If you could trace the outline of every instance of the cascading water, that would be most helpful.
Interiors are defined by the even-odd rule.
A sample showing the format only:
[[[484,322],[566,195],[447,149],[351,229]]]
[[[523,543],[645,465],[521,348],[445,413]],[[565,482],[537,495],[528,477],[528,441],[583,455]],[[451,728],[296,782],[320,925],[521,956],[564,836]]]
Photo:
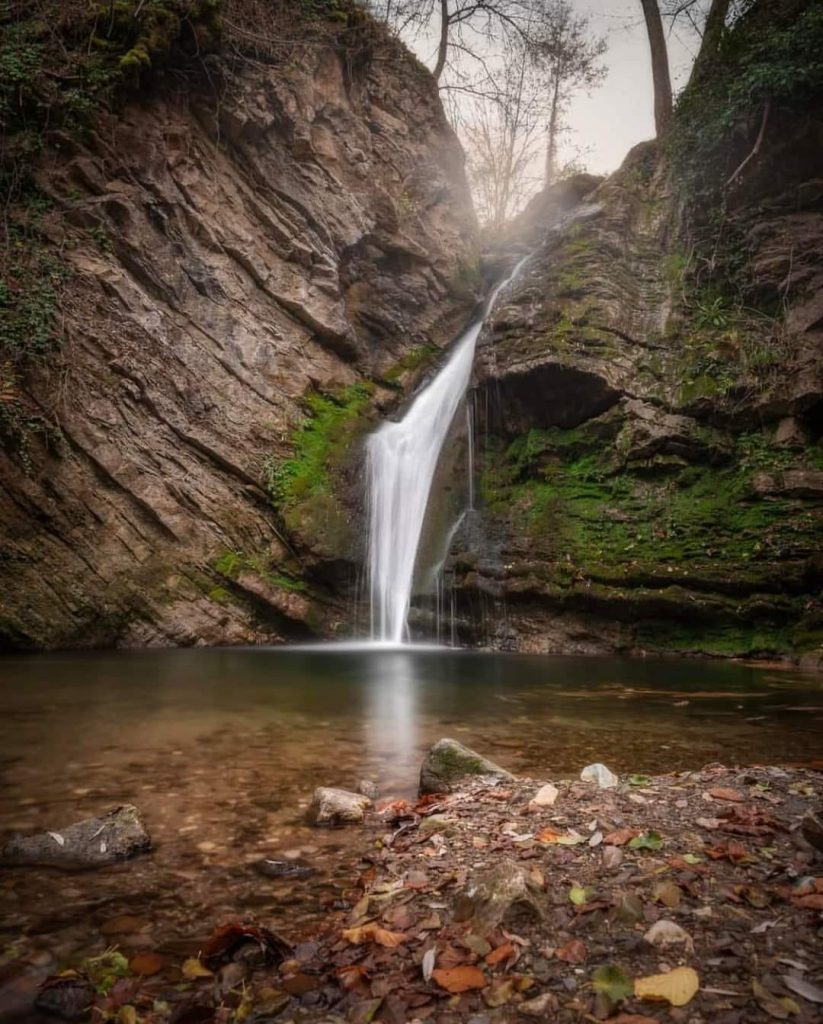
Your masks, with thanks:
[[[369,525],[369,565],[372,639],[392,644],[402,644],[407,638],[407,619],[410,606],[416,558],[433,480],[442,448],[469,383],[477,339],[498,295],[514,278],[526,260],[525,256],[505,280],[495,288],[486,303],[482,315],[460,335],[446,364],[415,400],[402,421],[386,423],[367,440],[367,462]]]

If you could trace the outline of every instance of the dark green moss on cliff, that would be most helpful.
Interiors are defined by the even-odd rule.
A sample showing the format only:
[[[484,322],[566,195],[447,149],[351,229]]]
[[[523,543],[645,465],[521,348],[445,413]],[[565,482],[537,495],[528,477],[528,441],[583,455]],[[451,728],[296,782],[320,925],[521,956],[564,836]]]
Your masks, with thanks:
[[[752,486],[755,473],[812,466],[814,449],[802,454],[775,447],[764,433],[743,434],[735,439],[727,464],[713,466],[670,455],[637,460],[621,449],[616,416],[610,433],[608,422],[593,421],[573,430],[534,430],[507,443],[493,437],[481,457],[480,490],[488,514],[511,535],[521,537],[527,546],[506,552],[511,579],[522,578],[511,591],[539,590],[554,606],[599,612],[637,624],[637,643],[648,647],[730,654],[811,649],[821,642],[820,631],[813,618],[821,519],[817,506],[796,498],[759,495]]]

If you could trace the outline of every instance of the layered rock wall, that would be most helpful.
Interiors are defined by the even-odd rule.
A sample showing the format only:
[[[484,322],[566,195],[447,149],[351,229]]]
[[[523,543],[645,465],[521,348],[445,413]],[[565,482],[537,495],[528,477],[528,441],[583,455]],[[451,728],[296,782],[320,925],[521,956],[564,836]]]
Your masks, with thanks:
[[[270,641],[333,633],[345,613],[347,566],[358,553],[348,525],[355,511],[334,494],[328,463],[342,436],[352,451],[377,403],[392,401],[418,365],[450,337],[472,303],[474,223],[459,144],[445,120],[433,80],[408,52],[376,29],[368,51],[353,55],[332,42],[309,47],[287,66],[248,59],[226,70],[218,60],[193,79],[171,76],[117,113],[101,113],[89,132],[54,136],[36,167],[37,184],[52,203],[42,228],[70,272],[59,305],[63,338],[61,352],[28,371],[25,400],[53,424],[46,434],[29,436],[25,450],[0,450],[0,644],[17,647]],[[308,483],[301,482],[301,443],[318,462]]]

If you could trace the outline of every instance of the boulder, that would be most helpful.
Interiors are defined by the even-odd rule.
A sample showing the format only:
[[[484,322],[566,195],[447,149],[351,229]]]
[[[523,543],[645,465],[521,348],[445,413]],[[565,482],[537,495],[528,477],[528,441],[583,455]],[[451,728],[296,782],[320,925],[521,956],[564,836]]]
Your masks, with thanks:
[[[338,825],[363,822],[366,810],[373,804],[367,796],[345,790],[327,787],[318,787],[314,792],[312,802],[308,812],[308,817],[311,824],[318,825]]]
[[[449,792],[468,776],[492,776],[499,779],[513,780],[514,776],[497,764],[450,738],[443,738],[436,742],[428,752],[421,768],[419,786],[420,795],[443,792]]]
[[[134,805],[123,805],[102,816],[84,820],[54,831],[12,838],[0,852],[0,864],[25,866],[40,865],[72,870],[79,870],[100,867],[124,860],[151,849],[151,839]]]
[[[585,767],[581,772],[580,777],[582,781],[595,783],[600,789],[613,788],[619,784],[619,778],[604,765],[600,763],[595,763]]]

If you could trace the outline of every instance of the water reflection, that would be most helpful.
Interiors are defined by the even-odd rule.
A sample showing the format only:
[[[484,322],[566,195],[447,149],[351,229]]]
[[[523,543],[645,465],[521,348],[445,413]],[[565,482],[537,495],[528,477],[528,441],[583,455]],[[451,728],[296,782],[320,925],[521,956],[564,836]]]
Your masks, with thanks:
[[[366,659],[362,669],[366,688],[367,700],[363,723],[365,744],[371,759],[379,763],[382,776],[395,780],[395,784],[405,776],[409,767],[414,764],[420,744],[417,701],[419,685],[414,656],[409,652],[396,650],[376,652]]]

